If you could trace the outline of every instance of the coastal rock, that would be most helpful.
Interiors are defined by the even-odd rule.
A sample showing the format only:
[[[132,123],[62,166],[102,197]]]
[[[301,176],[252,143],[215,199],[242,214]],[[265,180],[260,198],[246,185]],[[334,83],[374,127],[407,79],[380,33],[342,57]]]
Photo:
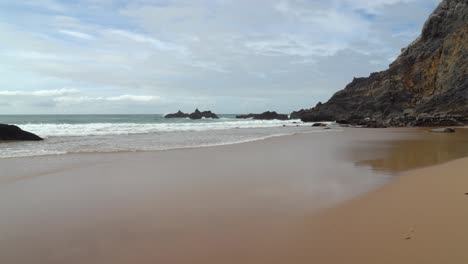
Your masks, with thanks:
[[[299,118],[306,122],[329,121],[339,120],[344,123],[353,124],[359,124],[368,127],[405,126],[455,126],[468,124],[468,48],[468,2],[464,0],[443,0],[431,15],[423,27],[421,35],[406,48],[402,52],[396,60],[385,71],[373,73],[367,78],[355,78],[342,90],[337,92],[325,103],[319,103],[311,109],[298,111],[291,114],[291,118]]]
[[[164,117],[167,118],[184,118],[197,119],[208,118],[217,119],[219,118],[216,114],[211,112],[212,111],[204,111],[202,112],[197,109],[192,113],[191,114],[185,113],[179,110],[177,113],[173,113],[165,115]]]
[[[294,111],[290,114],[289,118],[290,116],[290,119],[300,119],[303,114],[307,112],[306,111],[305,109],[302,109],[298,111]]]
[[[14,125],[0,124],[0,141],[38,141],[43,140],[43,139],[36,135],[32,133],[25,131]]]
[[[245,115],[240,115],[236,116],[236,118],[241,119],[245,119],[250,118],[258,120],[275,120],[273,119],[282,120],[289,120],[288,115],[284,114],[278,114],[277,112],[273,111],[269,111],[259,114],[252,114],[252,113]]]
[[[432,129],[431,132],[436,133],[451,133],[455,132],[455,129],[451,128],[439,128],[435,129]]]
[[[202,112],[197,109],[187,117],[191,118],[189,119],[198,119],[207,118],[218,119],[219,117],[214,113],[210,111],[204,111]]]
[[[326,127],[326,124],[322,123],[316,123],[312,124],[312,127]]]
[[[173,113],[165,115],[164,118],[185,118],[189,117],[189,114],[183,112],[179,110],[177,113]]]

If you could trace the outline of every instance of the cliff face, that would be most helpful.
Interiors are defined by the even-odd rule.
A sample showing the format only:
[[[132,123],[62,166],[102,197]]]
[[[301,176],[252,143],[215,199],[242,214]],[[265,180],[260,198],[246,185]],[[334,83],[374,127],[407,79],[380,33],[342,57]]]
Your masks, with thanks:
[[[382,126],[433,125],[461,124],[467,121],[468,113],[468,0],[443,0],[425,23],[421,35],[403,51],[398,58],[390,65],[389,69],[381,72],[373,73],[368,78],[356,78],[342,90],[336,93],[324,104],[319,103],[315,108],[292,113],[292,117],[300,118],[304,121],[344,120],[351,122],[366,120],[378,123]]]

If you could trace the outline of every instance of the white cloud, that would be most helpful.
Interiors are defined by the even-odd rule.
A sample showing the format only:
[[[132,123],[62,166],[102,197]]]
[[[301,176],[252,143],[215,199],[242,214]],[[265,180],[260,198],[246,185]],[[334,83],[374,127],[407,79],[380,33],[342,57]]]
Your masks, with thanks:
[[[237,112],[240,104],[248,112],[269,110],[266,106],[285,112],[314,105],[318,100],[325,100],[336,91],[344,87],[353,77],[384,69],[388,64],[387,58],[395,58],[421,28],[422,24],[439,0],[324,0],[308,1],[300,0],[216,1],[194,0],[157,1],[138,0],[126,1],[104,0],[84,0],[70,1],[46,0],[0,1],[2,20],[0,24],[0,71],[3,77],[0,82],[0,112],[34,112],[33,101],[42,105],[52,102],[53,112],[113,112],[118,105],[120,112],[146,112],[173,111],[183,105],[189,109],[201,106],[220,112]],[[83,87],[82,93],[48,92],[39,92],[37,87]],[[14,108],[1,107],[15,100],[25,102]],[[84,103],[94,105],[94,109],[81,107]],[[252,98],[263,98],[261,104]]]
[[[105,100],[114,101],[127,101],[144,102],[148,102],[158,100],[161,98],[159,96],[143,95],[130,95],[126,94],[124,95],[109,97],[105,98]]]
[[[179,45],[165,41],[152,37],[145,35],[124,30],[108,29],[110,30],[106,30],[106,32],[129,39],[136,42],[149,44],[153,46],[153,47],[157,49],[169,51],[172,50],[177,51],[183,54],[186,54],[187,52],[186,48],[181,45]]]
[[[225,68],[214,62],[195,61],[188,61],[184,63],[192,67],[204,69],[214,71],[220,73],[226,73],[229,71],[225,69]]]
[[[0,91],[0,96],[39,96],[43,97],[52,96],[60,96],[64,95],[80,93],[80,90],[71,88],[63,88],[61,89],[44,90],[30,91],[10,91],[8,90]]]
[[[23,5],[38,8],[45,9],[56,12],[63,12],[67,10],[67,8],[62,4],[58,1],[52,0],[22,0],[20,5]]]
[[[91,35],[84,33],[76,31],[68,30],[59,30],[58,32],[62,34],[77,38],[88,40],[94,39],[95,38]]]
[[[306,40],[288,36],[280,36],[276,38],[271,40],[254,41],[245,43],[245,47],[249,48],[258,54],[268,56],[299,56],[303,57],[318,56],[329,56],[334,54],[338,51],[345,48],[345,44],[339,45],[332,43],[328,45],[322,44],[314,44],[312,40]]]
[[[64,96],[53,98],[53,101],[60,103],[67,103],[76,104],[90,102],[103,101],[116,102],[120,101],[125,102],[130,102],[145,103],[152,102],[160,100],[160,96],[146,95],[130,95],[126,94],[124,95],[105,97],[100,97],[80,96],[76,97],[72,96]]]
[[[24,50],[18,50],[16,51],[10,51],[3,53],[8,56],[16,59],[35,60],[43,60],[41,61],[48,60],[58,60],[61,58],[55,54],[52,53],[42,52],[32,50],[28,51]]]
[[[347,4],[355,9],[361,9],[371,13],[381,12],[383,10],[380,10],[386,6],[401,3],[407,3],[416,1],[418,0],[370,0],[372,1],[366,0],[338,0],[338,2],[343,2]],[[337,0],[334,1],[337,2]]]

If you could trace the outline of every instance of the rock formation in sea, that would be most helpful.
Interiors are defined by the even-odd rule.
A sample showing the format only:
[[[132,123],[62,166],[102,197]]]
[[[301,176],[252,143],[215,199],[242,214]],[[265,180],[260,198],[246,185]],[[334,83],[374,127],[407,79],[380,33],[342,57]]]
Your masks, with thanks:
[[[424,24],[421,35],[407,47],[403,49],[400,55],[385,71],[373,73],[367,78],[355,78],[342,90],[337,92],[325,103],[318,103],[314,108],[293,112],[290,118],[300,118],[304,121],[335,121],[374,127],[399,126],[448,126],[468,124],[468,0],[443,0]]]
[[[32,133],[25,131],[14,125],[0,124],[0,141],[38,141],[43,140],[43,139],[36,135]]]
[[[164,117],[167,118],[183,118],[198,119],[207,118],[218,119],[219,117],[214,113],[210,111],[204,111],[202,112],[197,109],[192,113],[188,114],[189,113],[185,113],[179,110],[177,113],[173,113],[165,115]]]
[[[189,114],[183,112],[179,110],[177,113],[171,113],[164,116],[166,118],[185,118],[189,117]]]
[[[278,114],[277,112],[273,111],[272,112],[268,111],[260,114],[255,114],[251,113],[246,115],[237,115],[236,118],[241,119],[245,119],[250,118],[260,120],[275,120],[273,119],[282,120],[289,120],[288,115],[284,114]]]
[[[218,119],[219,117],[214,113],[210,111],[204,111],[202,112],[197,109],[194,112],[189,115],[189,118],[192,119],[210,118],[214,119]]]

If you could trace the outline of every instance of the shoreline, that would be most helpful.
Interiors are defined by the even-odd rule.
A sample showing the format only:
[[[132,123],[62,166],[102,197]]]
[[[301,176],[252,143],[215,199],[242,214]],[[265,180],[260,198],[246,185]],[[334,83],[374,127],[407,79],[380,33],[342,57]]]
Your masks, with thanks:
[[[58,153],[42,154],[19,156],[14,156],[0,157],[0,159],[8,159],[29,158],[49,156],[74,155],[83,155],[92,154],[96,155],[103,154],[135,153],[159,152],[160,151],[185,150],[190,149],[207,148],[227,146],[232,145],[243,144],[260,141],[267,140],[272,138],[283,137],[298,135],[303,134],[318,133],[335,132],[339,132],[343,130],[341,129],[332,128],[327,130],[320,130],[300,131],[283,134],[274,134],[265,136],[258,138],[247,139],[243,140],[230,142],[220,143],[215,143],[206,145],[188,146],[175,147],[169,148],[143,150],[145,149],[131,150],[102,151],[64,152]],[[0,143],[21,143],[21,141],[6,141],[4,142],[0,141]],[[144,133],[144,135],[152,135],[152,133]],[[141,134],[132,134],[135,135],[143,135]],[[307,126],[302,125],[303,128]],[[297,127],[295,126],[288,126],[291,127]],[[278,126],[273,128],[279,128]],[[47,141],[47,138],[43,139]],[[242,128],[245,129],[250,129],[248,128]],[[218,131],[216,130],[210,130],[213,131]]]
[[[156,131],[148,133],[133,133],[117,135],[112,134],[81,136],[76,135],[68,136],[50,136],[38,134],[46,139],[40,142],[31,143],[27,141],[15,141],[0,143],[0,149],[5,148],[6,152],[0,152],[0,158],[32,157],[36,156],[55,155],[86,153],[106,153],[129,152],[153,151],[218,146],[243,143],[284,135],[290,135],[305,132],[323,132],[316,128],[304,125],[296,125],[294,126],[256,127],[240,128],[210,129],[205,131],[189,130],[182,130],[173,132],[161,131]]]
[[[38,259],[47,264],[62,263],[153,263],[157,261],[170,263],[307,263],[320,257],[323,264],[334,258],[320,253],[333,251],[341,254],[341,248],[331,243],[325,248],[323,241],[331,241],[335,234],[326,232],[321,223],[334,223],[323,216],[348,204],[386,188],[403,176],[393,176],[402,170],[446,161],[466,154],[464,133],[437,135],[410,129],[354,129],[344,129],[344,133],[310,133],[276,137],[247,143],[212,147],[143,152],[96,154],[76,154],[0,160],[0,167],[13,178],[0,180],[0,213],[9,217],[0,221],[0,260],[9,263],[31,263]],[[345,214],[331,220],[352,218],[353,214]],[[431,158],[419,160],[420,156]]]

